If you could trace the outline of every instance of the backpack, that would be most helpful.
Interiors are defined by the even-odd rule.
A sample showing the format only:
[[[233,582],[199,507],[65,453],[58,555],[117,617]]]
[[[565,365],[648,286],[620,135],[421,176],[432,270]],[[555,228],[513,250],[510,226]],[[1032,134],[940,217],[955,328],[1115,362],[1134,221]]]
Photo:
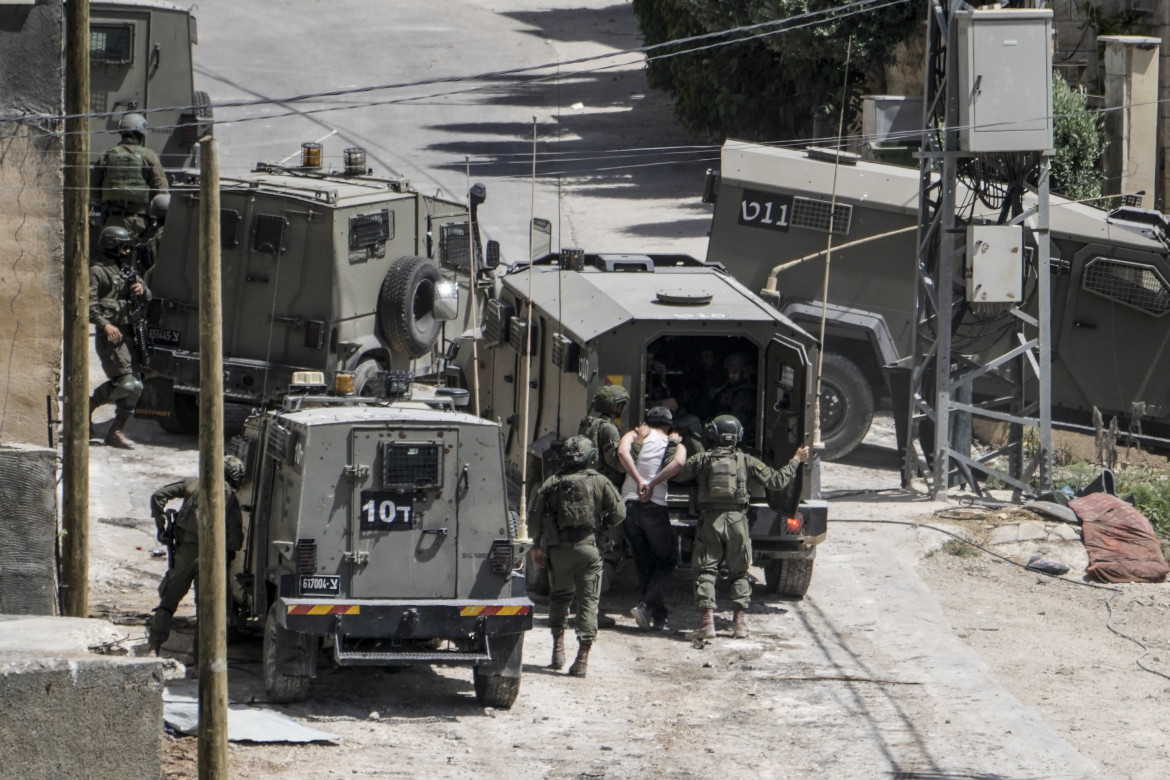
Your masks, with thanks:
[[[590,476],[597,473],[588,469],[561,475],[553,488],[549,502],[555,514],[557,528],[561,529],[578,527],[595,528],[597,524],[597,509],[594,505],[593,493],[589,484]]]
[[[718,448],[705,458],[698,479],[697,498],[700,504],[731,505],[746,506],[750,499],[746,484],[746,468],[742,453],[730,448]]]
[[[147,206],[151,200],[151,191],[143,172],[147,164],[145,156],[139,148],[119,145],[107,151],[103,157],[104,173],[101,198],[102,202],[123,205]]]

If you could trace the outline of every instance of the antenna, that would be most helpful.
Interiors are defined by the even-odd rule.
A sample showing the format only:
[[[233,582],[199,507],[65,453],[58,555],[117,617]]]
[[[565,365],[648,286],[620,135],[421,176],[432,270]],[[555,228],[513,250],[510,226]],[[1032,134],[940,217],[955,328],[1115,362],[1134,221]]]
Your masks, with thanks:
[[[528,539],[527,518],[528,456],[527,451],[528,429],[531,393],[532,314],[533,306],[533,285],[534,267],[532,261],[534,242],[531,221],[534,217],[535,203],[537,124],[537,118],[533,116],[532,168],[531,179],[528,279],[528,287],[526,319],[524,375],[521,423],[521,445],[524,451],[521,460],[521,487],[517,536],[522,539]]]
[[[478,377],[479,365],[478,357],[479,325],[477,314],[477,294],[476,285],[478,277],[476,263],[477,259],[475,241],[475,233],[471,218],[471,193],[469,156],[465,156],[465,179],[468,202],[468,231],[469,259],[469,315],[472,328],[472,369],[471,373],[473,406],[474,415],[480,417],[480,404],[479,381]]]

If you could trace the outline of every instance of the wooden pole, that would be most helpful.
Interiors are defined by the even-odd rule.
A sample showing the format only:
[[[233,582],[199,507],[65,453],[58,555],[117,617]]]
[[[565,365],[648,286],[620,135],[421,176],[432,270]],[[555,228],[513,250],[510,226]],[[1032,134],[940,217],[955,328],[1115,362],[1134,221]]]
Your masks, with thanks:
[[[89,435],[89,320],[89,244],[88,223],[90,135],[89,0],[75,0],[66,4],[66,112],[64,150],[64,223],[65,246],[64,301],[64,393],[62,543],[61,603],[63,614],[73,617],[88,617]]]
[[[220,217],[218,151],[215,138],[201,138],[201,172],[199,253],[200,259],[199,284],[200,363],[199,437],[200,459],[198,503],[199,569],[197,600],[197,637],[199,656],[199,695],[198,774],[200,780],[228,779],[227,715],[226,602],[225,501],[224,480]]]

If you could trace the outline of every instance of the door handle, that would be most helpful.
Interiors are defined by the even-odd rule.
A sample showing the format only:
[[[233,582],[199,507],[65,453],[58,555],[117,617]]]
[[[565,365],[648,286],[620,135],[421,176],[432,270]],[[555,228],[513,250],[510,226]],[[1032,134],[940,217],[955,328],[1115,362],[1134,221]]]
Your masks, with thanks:
[[[437,535],[444,536],[448,535],[448,529],[445,527],[441,528],[433,529],[423,529],[422,532],[424,534],[433,534]]]

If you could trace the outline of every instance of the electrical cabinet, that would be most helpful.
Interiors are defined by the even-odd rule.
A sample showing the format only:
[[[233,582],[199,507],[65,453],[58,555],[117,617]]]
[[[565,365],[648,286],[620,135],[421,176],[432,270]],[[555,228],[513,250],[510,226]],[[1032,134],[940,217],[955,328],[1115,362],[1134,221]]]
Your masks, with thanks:
[[[974,303],[1020,303],[1023,273],[1023,234],[1021,226],[1007,225],[967,225],[967,300]]]
[[[1044,151],[1053,149],[1052,112],[1052,36],[1053,12],[1049,9],[961,10],[953,15],[957,26],[958,81],[955,86],[959,95],[959,144],[962,151],[974,153],[993,152]]]

